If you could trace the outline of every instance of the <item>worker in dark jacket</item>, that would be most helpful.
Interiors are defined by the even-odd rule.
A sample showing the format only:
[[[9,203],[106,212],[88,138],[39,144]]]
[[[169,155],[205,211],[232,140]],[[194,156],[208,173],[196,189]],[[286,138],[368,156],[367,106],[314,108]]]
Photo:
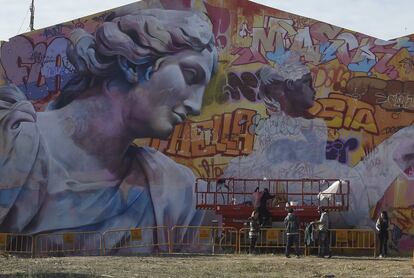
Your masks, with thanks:
[[[389,223],[388,219],[388,215],[386,211],[382,211],[376,223],[376,229],[378,232],[379,241],[380,245],[380,253],[379,257],[381,258],[386,256],[387,254],[388,230]]]
[[[289,208],[288,213],[284,220],[284,226],[285,224],[287,242],[286,245],[285,254],[287,258],[290,258],[290,249],[294,243],[295,247],[296,256],[299,257],[299,221],[298,217],[294,214],[294,212],[293,208]]]
[[[260,201],[259,212],[260,220],[260,224],[261,226],[265,226],[268,222],[270,218],[270,214],[267,208],[267,201],[272,199],[276,197],[275,196],[270,194],[268,189],[266,188],[265,188],[261,197]]]

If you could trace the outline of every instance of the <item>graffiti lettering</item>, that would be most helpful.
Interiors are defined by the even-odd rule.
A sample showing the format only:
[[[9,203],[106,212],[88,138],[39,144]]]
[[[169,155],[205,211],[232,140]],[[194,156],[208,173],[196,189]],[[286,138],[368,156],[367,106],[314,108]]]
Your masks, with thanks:
[[[260,114],[256,114],[252,119],[252,123],[249,129],[249,132],[252,134],[258,134],[258,133],[262,128],[263,130],[263,126],[266,120],[265,118],[262,118]]]
[[[390,63],[397,54],[401,47],[401,42],[397,41],[384,42],[376,39],[348,32],[341,32],[343,29],[324,23],[318,22],[310,26],[303,26],[300,20],[285,19],[269,16],[264,16],[263,22],[266,23],[261,27],[256,26],[252,28],[252,36],[251,45],[237,48],[237,52],[231,53],[234,55],[239,55],[232,63],[232,65],[238,65],[249,64],[258,62],[263,63],[267,63],[266,58],[278,64],[282,64],[289,58],[290,52],[295,51],[301,53],[303,60],[312,64],[317,65],[324,64],[336,59],[347,68],[348,71],[355,72],[364,72],[368,73],[374,69],[380,73],[384,74],[393,79],[397,78],[399,75],[394,66]],[[412,47],[412,43],[407,41],[404,47]],[[243,26],[243,17],[237,26]]]
[[[277,175],[281,178],[298,179],[306,178],[314,175],[312,167],[310,167],[309,163],[303,162],[299,162],[289,167],[291,168],[281,168],[279,171],[279,175]]]
[[[328,98],[322,98],[315,101],[315,105],[308,111],[314,116],[322,118],[326,121],[328,127],[338,129],[343,128],[358,131],[363,130],[369,133],[377,135],[379,134],[378,126],[375,120],[374,113],[375,115],[375,107],[362,101],[358,101],[351,97],[335,93],[330,93]]]
[[[258,112],[253,110],[243,109],[238,109],[231,113],[226,113],[220,116],[216,115],[210,120],[198,122],[189,122],[175,127],[174,131],[168,143],[165,153],[169,155],[191,158],[212,156],[218,153],[228,156],[233,156],[246,155],[252,152],[254,139],[254,134],[249,133],[249,128],[252,123],[253,116]]]
[[[335,90],[339,90],[335,88],[345,87],[345,86],[348,81],[352,76],[352,73],[346,67],[342,65],[338,65],[337,67],[333,68],[327,68],[323,66],[311,68],[312,75],[314,76],[314,88],[316,89],[320,88],[325,87],[331,88],[333,86]]]
[[[73,20],[70,22],[74,25],[70,28],[74,29],[77,28],[84,28],[86,23],[87,23],[88,20],[84,20],[78,19],[77,20]]]
[[[414,111],[414,81],[383,80],[381,79],[370,77],[356,77],[349,80],[344,88],[339,88],[342,92],[355,98],[373,105],[380,105],[383,109],[396,112],[409,111]]]
[[[19,85],[20,87],[30,100],[39,100],[44,98],[51,94],[58,92],[66,83],[75,69],[68,61],[66,54],[66,50],[69,40],[61,37],[53,39],[48,46],[44,43],[40,43],[33,46],[30,40],[22,36],[17,36],[4,44],[1,49],[2,63],[7,78],[12,82]]]
[[[224,48],[226,47],[228,43],[227,44],[228,39],[227,38],[226,33],[230,25],[230,14],[229,10],[224,8],[212,6],[207,3],[204,3],[205,6],[208,14],[209,14],[212,21],[213,28],[213,32],[215,36],[216,41],[219,48]]]
[[[54,26],[49,28],[45,28],[42,35],[47,39],[53,37],[59,36],[63,36],[63,27],[67,27],[66,26],[62,24],[58,24]]]
[[[312,39],[310,34],[309,27],[306,27],[302,29],[298,29],[298,30],[293,43],[290,49],[293,50],[300,52],[298,53],[303,53],[304,57],[305,60],[314,64],[319,64],[319,60],[320,62],[322,58],[322,55],[319,50],[319,46],[313,45]]]
[[[238,35],[243,38],[247,37],[248,36],[252,36],[252,31],[250,30],[249,29],[247,22],[243,22],[241,26],[240,27]]]
[[[382,129],[381,134],[386,135],[388,135],[393,134],[397,132],[401,129],[405,127],[406,126],[392,126],[390,127],[386,127]]]
[[[329,128],[327,130],[328,140],[334,141],[340,138],[340,134],[337,129]]]
[[[241,95],[248,100],[254,103],[258,98],[257,94],[258,82],[257,77],[254,73],[246,72],[241,73],[240,78],[236,73],[230,72],[227,76],[227,85],[224,86],[223,91],[227,99],[230,98],[234,100],[240,100]]]
[[[200,164],[199,167],[204,170],[204,173],[201,173],[201,177],[206,178],[216,178],[222,176],[224,172],[223,170],[224,168],[227,164],[216,164],[214,160],[214,158],[211,158],[209,163],[207,159],[203,159],[201,162],[201,166]]]
[[[386,74],[387,75],[392,79],[398,78],[399,74],[395,69],[394,65],[389,65],[389,63],[394,56],[395,56],[398,51],[399,50],[395,47],[397,43],[396,41],[391,41],[385,42],[378,40],[377,40],[375,44],[375,48],[371,49],[377,53],[381,53],[382,55],[381,59],[379,59],[374,68],[376,70],[380,73]]]
[[[231,54],[233,55],[237,55],[238,57],[231,64],[235,66],[239,65],[243,65],[247,64],[256,63],[268,64],[268,62],[263,56],[260,52],[252,48],[247,48],[239,47],[241,48],[236,48],[232,50]]]
[[[406,233],[410,234],[414,228],[414,210],[411,208],[394,208],[391,213],[392,223],[397,226],[405,233]]]
[[[345,142],[340,139],[338,139],[334,141],[329,141],[327,142],[326,151],[326,158],[329,160],[336,160],[340,162],[341,163],[347,163],[348,159],[348,152],[350,152],[356,150],[358,146],[358,142],[356,138],[352,138],[345,141]]]
[[[92,18],[92,20],[98,23],[102,23],[104,22],[106,18],[114,17],[115,15],[116,14],[112,11],[109,11],[102,13]]]

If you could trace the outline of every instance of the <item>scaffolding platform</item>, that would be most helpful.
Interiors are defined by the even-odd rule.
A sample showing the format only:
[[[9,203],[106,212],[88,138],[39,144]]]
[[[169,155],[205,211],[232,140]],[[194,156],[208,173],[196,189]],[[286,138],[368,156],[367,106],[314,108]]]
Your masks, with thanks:
[[[349,207],[349,202],[350,184],[348,180],[330,179],[247,179],[229,178],[207,179],[198,178],[196,181],[195,191],[196,195],[196,209],[214,210],[217,215],[221,215],[223,220],[223,226],[230,226],[238,228],[242,227],[254,209],[255,198],[254,193],[257,187],[260,193],[266,188],[274,198],[267,203],[267,207],[273,222],[280,222],[286,217],[288,208],[293,208],[297,216],[304,222],[309,222],[319,218],[318,208],[323,208],[329,211],[347,211]],[[332,185],[336,183],[335,191],[332,191]]]

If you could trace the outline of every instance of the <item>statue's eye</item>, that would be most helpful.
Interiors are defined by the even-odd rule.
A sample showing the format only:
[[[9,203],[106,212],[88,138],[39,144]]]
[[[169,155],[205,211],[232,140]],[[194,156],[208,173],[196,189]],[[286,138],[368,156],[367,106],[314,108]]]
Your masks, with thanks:
[[[197,71],[193,68],[187,67],[183,67],[182,69],[182,73],[184,77],[185,81],[188,85],[192,85],[197,83],[198,82],[197,77]]]
[[[20,123],[22,122],[18,121],[14,123],[13,123],[11,127],[11,129],[18,129],[20,127]]]
[[[205,71],[199,63],[195,62],[190,62],[186,61],[180,63],[180,68],[186,84],[191,85],[200,84],[204,83],[206,79],[206,75]]]

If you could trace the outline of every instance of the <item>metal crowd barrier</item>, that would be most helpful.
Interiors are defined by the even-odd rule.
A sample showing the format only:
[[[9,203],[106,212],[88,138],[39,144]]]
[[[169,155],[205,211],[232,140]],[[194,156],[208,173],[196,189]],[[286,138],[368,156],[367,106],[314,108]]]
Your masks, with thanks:
[[[29,256],[33,256],[33,252],[34,250],[33,245],[34,241],[33,240],[33,236],[29,235],[16,234],[10,233],[0,233],[0,253],[5,253],[21,255]]]
[[[273,250],[285,248],[286,244],[286,237],[284,228],[261,228],[259,232],[258,237],[256,243],[256,249],[266,249],[269,251],[273,251]],[[239,232],[239,248],[238,250],[241,254],[243,250],[247,251],[250,245],[249,232],[250,228],[242,228]]]
[[[110,255],[116,255],[144,253],[173,253],[177,252],[186,253],[209,253],[213,254],[226,253],[243,253],[250,246],[249,228],[236,229],[231,227],[205,226],[175,226],[171,229],[165,226],[157,226],[128,229],[110,230],[103,233],[95,232],[76,232],[41,234],[35,236],[7,233],[0,233],[0,252],[19,255],[36,256]],[[338,251],[351,250],[372,251],[375,257],[377,248],[376,234],[373,230],[365,229],[331,229],[329,234],[330,248]],[[284,249],[286,245],[285,228],[262,228],[259,233],[255,248],[272,252],[276,250]],[[300,248],[304,250],[305,256],[319,248],[317,238],[309,245],[305,244],[304,230],[300,230],[299,236]],[[317,237],[317,231],[313,236]]]
[[[49,256],[82,255],[101,255],[102,245],[102,235],[98,232],[69,232],[65,233],[40,234],[35,236],[34,251],[35,256]]]
[[[373,252],[374,258],[376,254],[376,234],[374,230],[368,229],[331,229],[329,233],[330,247],[333,250],[369,250]],[[310,254],[310,249],[315,249],[319,248],[317,245],[317,240],[315,240],[310,246],[306,246],[306,253]]]
[[[210,253],[214,254],[221,253],[237,253],[238,249],[238,233],[237,229],[230,227],[200,226],[174,226],[171,230],[171,246],[170,251],[173,252],[196,253]]]
[[[331,229],[329,234],[330,238],[330,249],[335,250],[367,250],[372,251],[374,256],[376,255],[376,234],[373,230],[365,229]],[[285,248],[287,242],[284,228],[261,228],[256,243],[256,249],[264,249],[268,251],[271,251]],[[313,249],[318,249],[318,239],[315,237],[310,246],[306,245],[305,240],[304,230],[299,230],[299,247],[304,250],[304,255],[309,255],[312,248]],[[241,253],[249,248],[250,240],[248,235],[249,231],[249,228],[242,228],[239,232],[239,242],[238,251]],[[317,233],[313,234],[317,237]]]
[[[124,229],[112,230],[104,232],[102,236],[103,240],[103,255],[115,254],[138,253],[151,253],[155,252],[160,253],[168,253],[170,246],[170,233],[167,226],[156,226],[154,227],[147,227],[128,229]]]

